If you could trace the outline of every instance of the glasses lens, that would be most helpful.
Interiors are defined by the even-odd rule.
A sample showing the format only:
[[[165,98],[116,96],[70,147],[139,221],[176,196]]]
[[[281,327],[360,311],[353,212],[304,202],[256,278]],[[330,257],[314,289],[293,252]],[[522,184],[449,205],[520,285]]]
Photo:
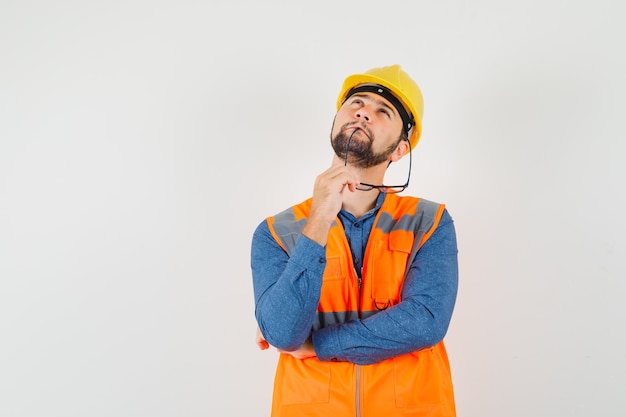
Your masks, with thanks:
[[[378,186],[367,184],[361,184],[356,187],[357,190],[362,191],[369,191],[373,189],[377,189],[382,192],[389,193],[397,193],[403,191],[406,187],[408,185],[394,186],[388,186],[384,185]]]
[[[357,186],[356,189],[362,191],[369,191],[376,187],[366,184],[361,184]]]
[[[407,187],[405,186],[382,186],[384,187],[380,187],[379,190],[388,194],[398,193],[402,191]]]

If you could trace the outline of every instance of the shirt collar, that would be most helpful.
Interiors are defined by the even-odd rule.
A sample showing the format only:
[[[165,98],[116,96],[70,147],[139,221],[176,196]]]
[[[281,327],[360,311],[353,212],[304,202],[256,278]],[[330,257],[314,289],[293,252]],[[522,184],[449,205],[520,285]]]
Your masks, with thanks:
[[[364,220],[371,216],[374,216],[378,211],[382,205],[386,197],[386,193],[380,192],[376,200],[375,206],[370,210],[363,215],[359,220]],[[350,219],[352,223],[357,219],[350,213],[346,211],[342,208],[339,213],[342,217]]]

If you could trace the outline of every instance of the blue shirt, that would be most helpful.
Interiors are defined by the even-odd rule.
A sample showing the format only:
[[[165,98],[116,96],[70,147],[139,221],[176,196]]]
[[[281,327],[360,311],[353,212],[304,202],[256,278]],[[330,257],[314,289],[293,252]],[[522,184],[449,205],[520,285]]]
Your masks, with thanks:
[[[458,269],[456,237],[453,220],[446,209],[436,230],[420,249],[409,268],[402,289],[402,302],[367,318],[329,326],[311,333],[319,301],[325,264],[325,248],[302,234],[298,239],[290,258],[270,234],[266,219],[255,230],[252,240],[251,256],[256,318],[262,332],[269,344],[285,351],[298,349],[310,335],[319,360],[347,361],[359,364],[371,364],[402,354],[432,346],[441,341],[447,331],[455,304],[458,285]],[[374,208],[358,219],[342,209],[338,216],[344,227],[358,274],[361,268],[367,241],[377,213],[386,197],[381,192]]]

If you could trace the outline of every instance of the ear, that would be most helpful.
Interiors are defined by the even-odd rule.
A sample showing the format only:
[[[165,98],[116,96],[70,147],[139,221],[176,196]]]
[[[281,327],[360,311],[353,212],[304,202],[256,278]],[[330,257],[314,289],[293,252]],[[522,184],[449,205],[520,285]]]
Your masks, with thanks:
[[[409,148],[409,144],[406,139],[402,139],[398,144],[396,148],[390,157],[390,162],[396,162],[399,160],[408,152]]]

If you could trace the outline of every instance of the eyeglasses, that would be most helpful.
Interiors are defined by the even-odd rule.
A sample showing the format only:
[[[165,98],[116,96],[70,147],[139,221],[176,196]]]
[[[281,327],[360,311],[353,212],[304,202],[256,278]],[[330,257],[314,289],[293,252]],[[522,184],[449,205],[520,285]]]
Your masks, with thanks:
[[[409,184],[411,171],[412,161],[412,149],[411,144],[408,138],[404,137],[403,140],[406,140],[409,146],[409,166],[407,178],[405,184],[401,185],[376,185],[365,183],[360,183],[356,188],[357,190],[364,191],[370,191],[373,189],[378,189],[379,191],[391,194],[394,193],[398,193],[406,189]],[[350,136],[347,142],[344,162],[344,166],[347,166],[348,153],[350,144],[352,137],[357,130],[357,128]]]

